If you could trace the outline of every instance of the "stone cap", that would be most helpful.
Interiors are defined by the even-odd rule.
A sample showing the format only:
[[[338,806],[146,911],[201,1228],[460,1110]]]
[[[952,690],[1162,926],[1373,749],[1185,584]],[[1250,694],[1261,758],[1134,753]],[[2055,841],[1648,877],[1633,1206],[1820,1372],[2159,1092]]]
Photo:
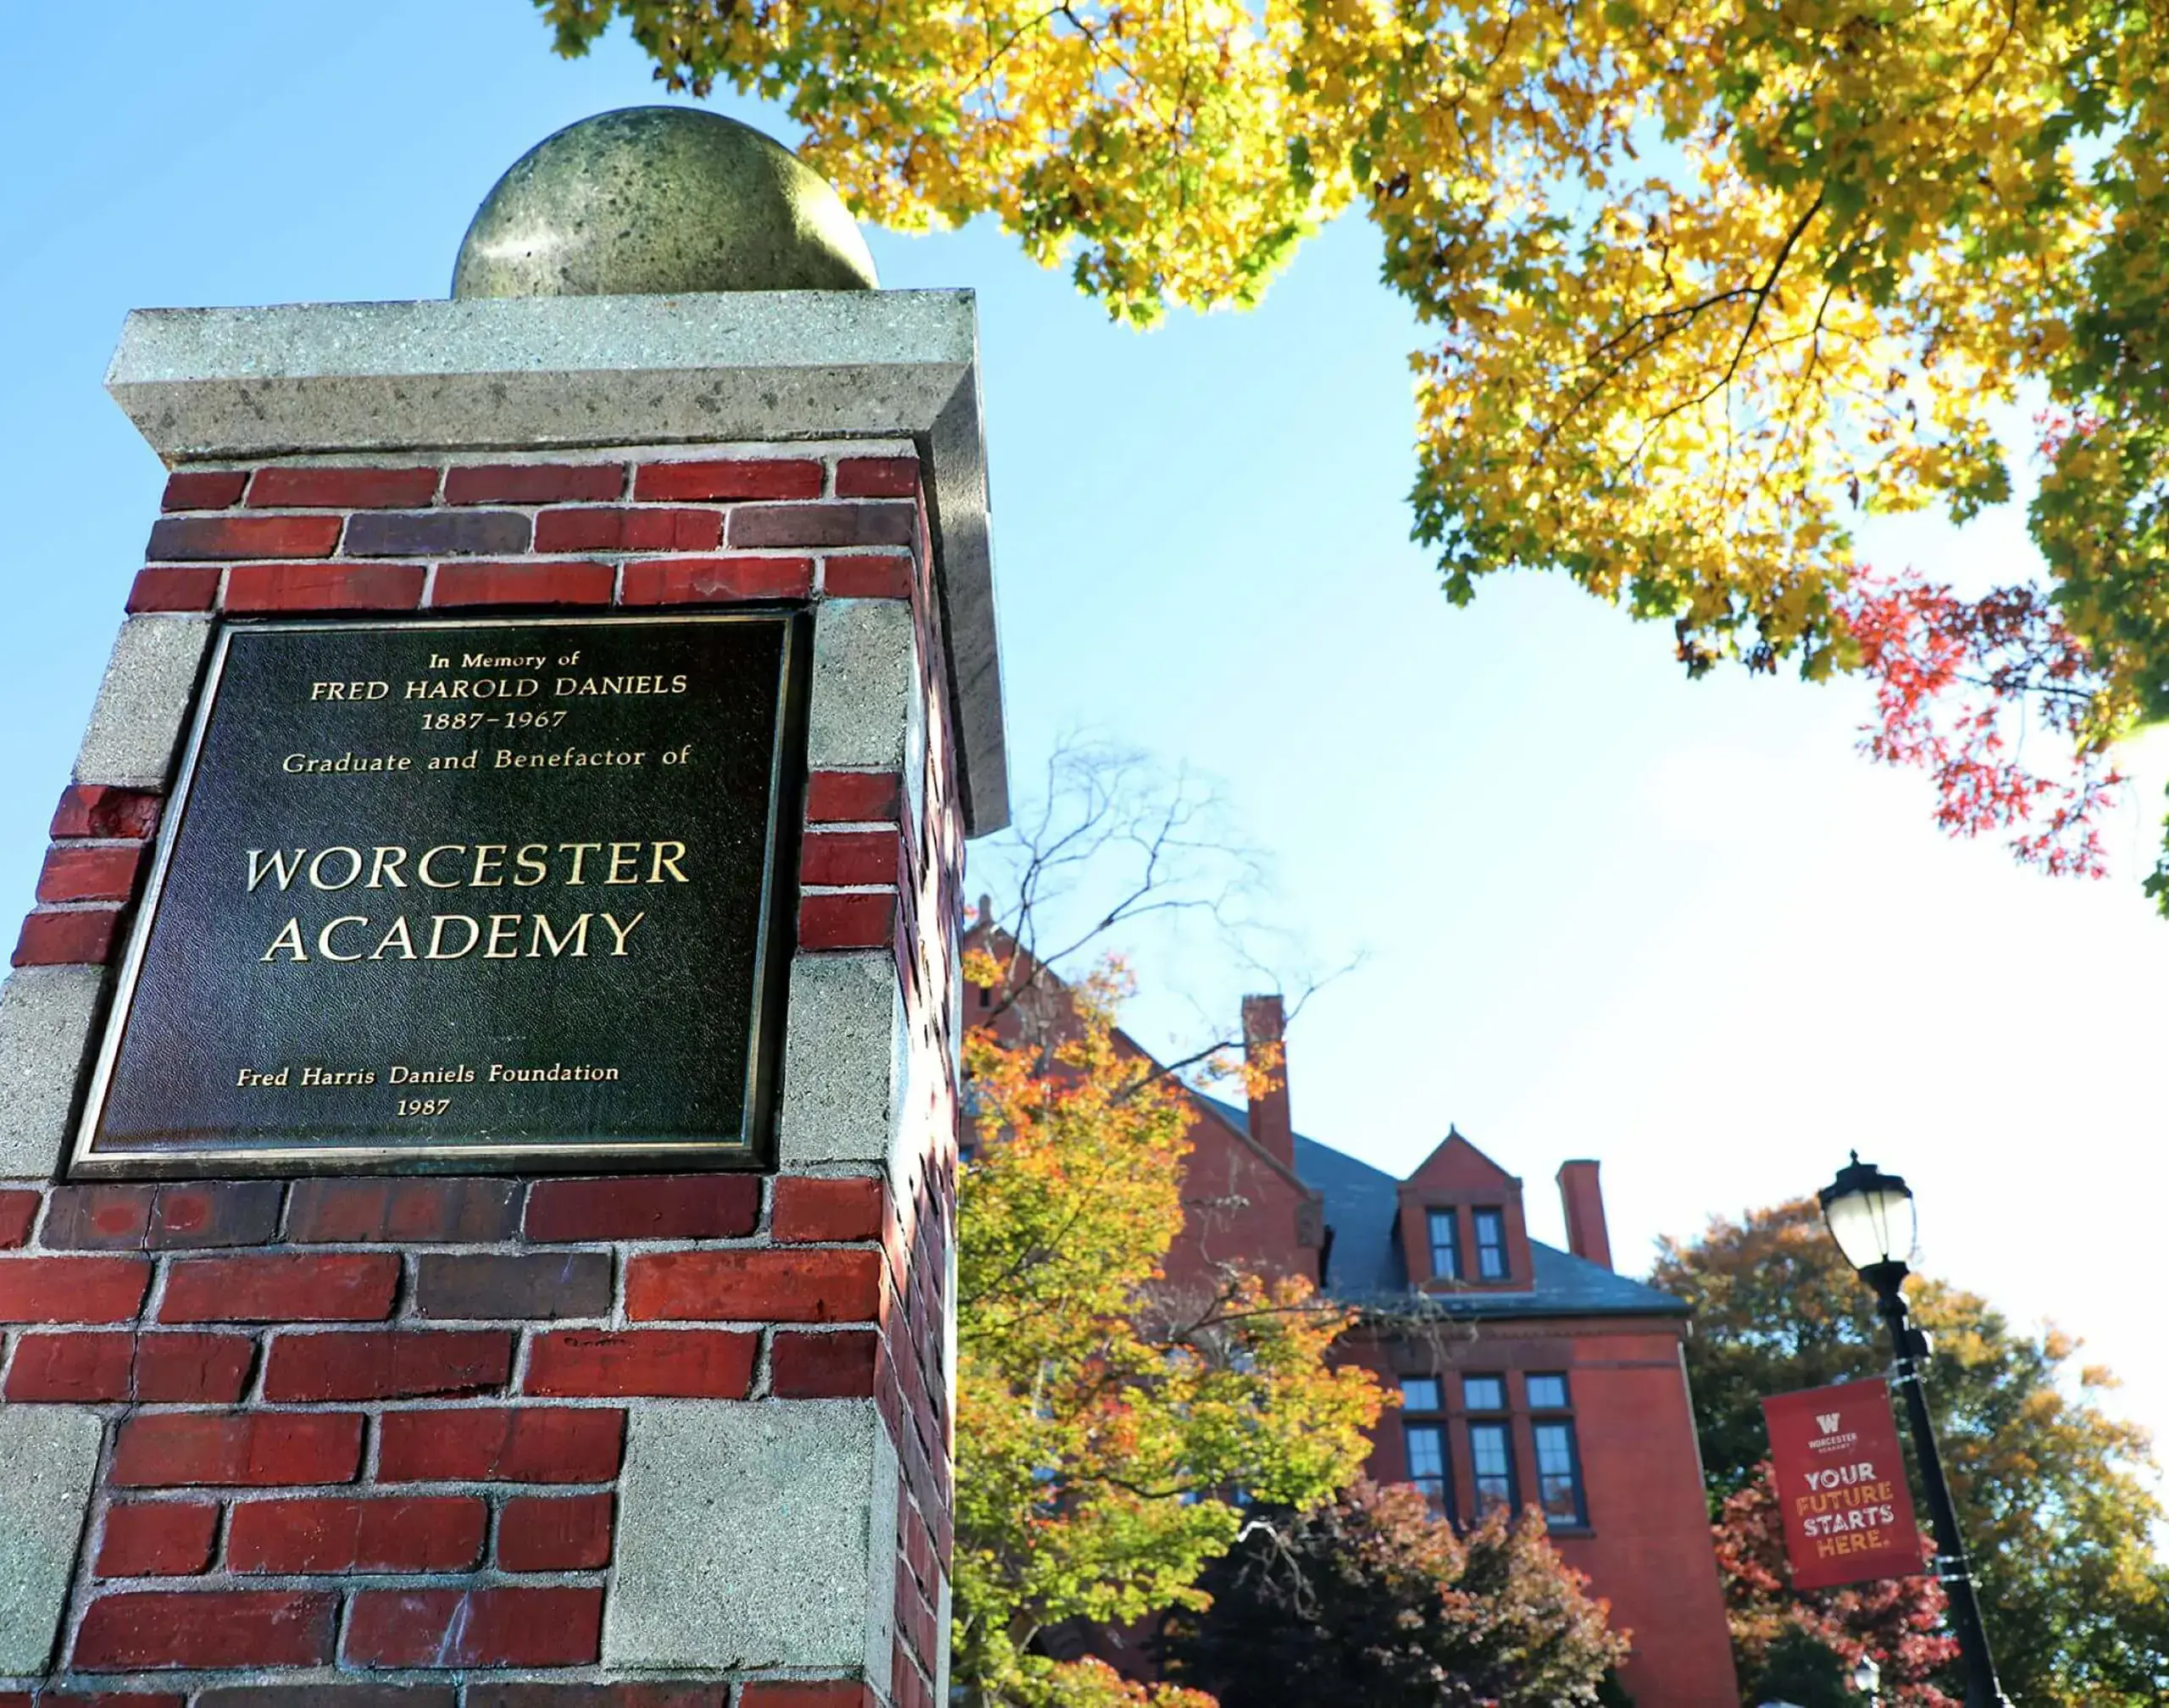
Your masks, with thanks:
[[[740,292],[653,296],[446,300],[132,311],[106,378],[107,388],[167,464],[347,452],[506,450],[910,436],[922,458],[957,724],[968,835],[986,835],[1008,822],[1007,785],[974,294],[953,290]]]

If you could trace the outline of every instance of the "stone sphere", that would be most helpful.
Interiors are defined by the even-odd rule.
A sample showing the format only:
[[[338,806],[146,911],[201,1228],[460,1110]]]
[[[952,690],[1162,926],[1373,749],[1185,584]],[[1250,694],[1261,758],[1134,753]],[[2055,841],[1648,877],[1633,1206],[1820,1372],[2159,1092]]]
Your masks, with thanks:
[[[761,131],[706,109],[651,105],[607,112],[563,128],[527,152],[502,175],[480,206],[461,245],[451,294],[456,298],[875,288],[875,269],[862,236],[832,186]]]

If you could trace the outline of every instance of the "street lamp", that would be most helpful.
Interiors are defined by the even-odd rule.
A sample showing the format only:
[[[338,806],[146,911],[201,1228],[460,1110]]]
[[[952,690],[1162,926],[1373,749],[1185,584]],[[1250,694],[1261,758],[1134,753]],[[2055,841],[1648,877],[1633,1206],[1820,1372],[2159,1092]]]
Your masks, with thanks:
[[[1917,1361],[1928,1352],[1926,1337],[1911,1327],[1901,1287],[1915,1250],[1916,1222],[1912,1195],[1902,1178],[1883,1173],[1853,1152],[1850,1162],[1818,1195],[1828,1229],[1844,1256],[1876,1293],[1879,1312],[1890,1329],[1895,1356],[1894,1383],[1903,1395],[1938,1548],[1937,1574],[1945,1589],[1951,1622],[1961,1649],[1967,1679],[1965,1708],[2006,1708],[1981,1616],[1968,1561],[1928,1409]]]

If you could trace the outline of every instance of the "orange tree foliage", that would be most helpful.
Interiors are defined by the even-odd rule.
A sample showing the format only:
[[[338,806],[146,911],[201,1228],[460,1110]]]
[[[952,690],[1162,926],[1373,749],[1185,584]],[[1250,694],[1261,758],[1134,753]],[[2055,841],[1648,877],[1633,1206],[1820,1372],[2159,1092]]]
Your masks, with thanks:
[[[1957,1643],[1940,1629],[1946,1605],[1943,1589],[1930,1571],[1933,1547],[1924,1538],[1922,1575],[1798,1594],[1791,1589],[1775,1487],[1765,1461],[1739,1489],[1725,1498],[1715,1530],[1716,1550],[1738,1668],[1750,1700],[1800,1700],[1796,1684],[1771,1676],[1805,1638],[1837,1662],[1825,1672],[1839,1674],[1867,1655],[1880,1668],[1882,1700],[1890,1708],[1958,1708],[1958,1700],[1936,1685],[1959,1656]]]
[[[1338,1501],[1306,1513],[1262,1512],[1251,1522],[1236,1548],[1209,1567],[1200,1585],[1212,1597],[1208,1611],[1171,1616],[1162,1643],[1173,1676],[1210,1689],[1224,1708],[1569,1708],[1597,1703],[1607,1672],[1627,1657],[1628,1637],[1607,1628],[1607,1609],[1552,1550],[1541,1514],[1531,1507],[1513,1522],[1499,1511],[1463,1537],[1413,1489],[1360,1483]]]
[[[1980,1297],[1927,1276],[1907,1282],[1910,1308],[1934,1343],[1925,1379],[2004,1684],[2013,1700],[2053,1708],[2134,1708],[2169,1700],[2169,1572],[2154,1557],[2150,1532],[2161,1517],[2146,1432],[2108,1416],[2095,1400],[2115,1379],[2106,1370],[2076,1365],[2077,1342],[2054,1328],[2024,1334]],[[1665,1241],[1650,1281],[1693,1306],[1696,1329],[1685,1350],[1712,1505],[1757,1483],[1767,1445],[1759,1403],[1768,1395],[1887,1373],[1891,1354],[1871,1295],[1828,1236],[1814,1201],[1803,1200],[1711,1224],[1695,1241]]]
[[[1119,1039],[1112,1018],[1119,983],[1109,973],[1074,991],[1076,1024],[1051,1045],[1007,1046],[982,1029],[965,1045],[978,1136],[960,1178],[955,1675],[980,1705],[1206,1704],[1192,1692],[1129,1685],[1097,1662],[1061,1661],[1046,1651],[1057,1627],[1130,1623],[1171,1606],[1199,1605],[1195,1579],[1237,1536],[1245,1498],[1306,1507],[1347,1483],[1360,1469],[1384,1395],[1367,1372],[1329,1367],[1326,1353],[1349,1319],[1313,1297],[1307,1283],[1229,1272],[1198,1296],[1178,1296],[1162,1283],[1161,1265],[1183,1222],[1179,1191],[1190,1115],[1185,1091]],[[996,983],[1001,972],[978,956],[972,976]]]
[[[2131,726],[2169,710],[2169,12],[2163,0],[537,0],[562,52],[579,53],[620,16],[672,88],[722,85],[783,102],[805,130],[804,152],[862,215],[907,230],[989,215],[1128,320],[1150,322],[1168,305],[1248,305],[1319,223],[1359,208],[1379,230],[1385,275],[1431,332],[1412,359],[1417,406],[1416,526],[1456,602],[1504,569],[1558,573],[1640,618],[1672,622],[1690,670],[1726,657],[1815,677],[1874,665],[1875,594],[1857,588],[1853,517],[1934,508],[1961,522],[2013,492],[2000,423],[2023,391],[2047,391],[2054,412],[2030,523],[2053,585],[2057,645],[2083,658],[2084,702],[2066,730],[2083,774],[2022,806],[2007,785],[1995,807],[2022,857],[2088,870],[2087,760]],[[1996,786],[1999,758],[1960,745],[1958,796]],[[2169,856],[2155,889],[2169,908]]]

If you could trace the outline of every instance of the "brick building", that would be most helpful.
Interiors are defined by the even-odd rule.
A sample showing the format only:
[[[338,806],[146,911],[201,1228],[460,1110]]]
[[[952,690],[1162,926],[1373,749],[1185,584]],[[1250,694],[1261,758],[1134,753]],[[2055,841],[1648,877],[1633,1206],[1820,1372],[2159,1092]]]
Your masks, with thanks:
[[[1613,1270],[1596,1161],[1567,1161],[1557,1173],[1570,1248],[1562,1251],[1528,1237],[1522,1184],[1454,1131],[1404,1180],[1293,1130],[1284,1061],[1276,1086],[1242,1108],[1198,1094],[1184,1190],[1185,1231],[1167,1264],[1172,1286],[1199,1285],[1222,1264],[1305,1276],[1363,1314],[1345,1347],[1401,1398],[1379,1422],[1367,1470],[1382,1483],[1414,1482],[1456,1522],[1472,1522],[1497,1505],[1542,1506],[1557,1551],[1611,1603],[1613,1622],[1634,1641],[1622,1680],[1641,1708],[1736,1708],[1739,1699],[1712,1548],[1682,1346],[1690,1326],[1685,1304]],[[1242,1016],[1247,1048],[1279,1044],[1284,1023],[1279,997],[1247,998]]]

